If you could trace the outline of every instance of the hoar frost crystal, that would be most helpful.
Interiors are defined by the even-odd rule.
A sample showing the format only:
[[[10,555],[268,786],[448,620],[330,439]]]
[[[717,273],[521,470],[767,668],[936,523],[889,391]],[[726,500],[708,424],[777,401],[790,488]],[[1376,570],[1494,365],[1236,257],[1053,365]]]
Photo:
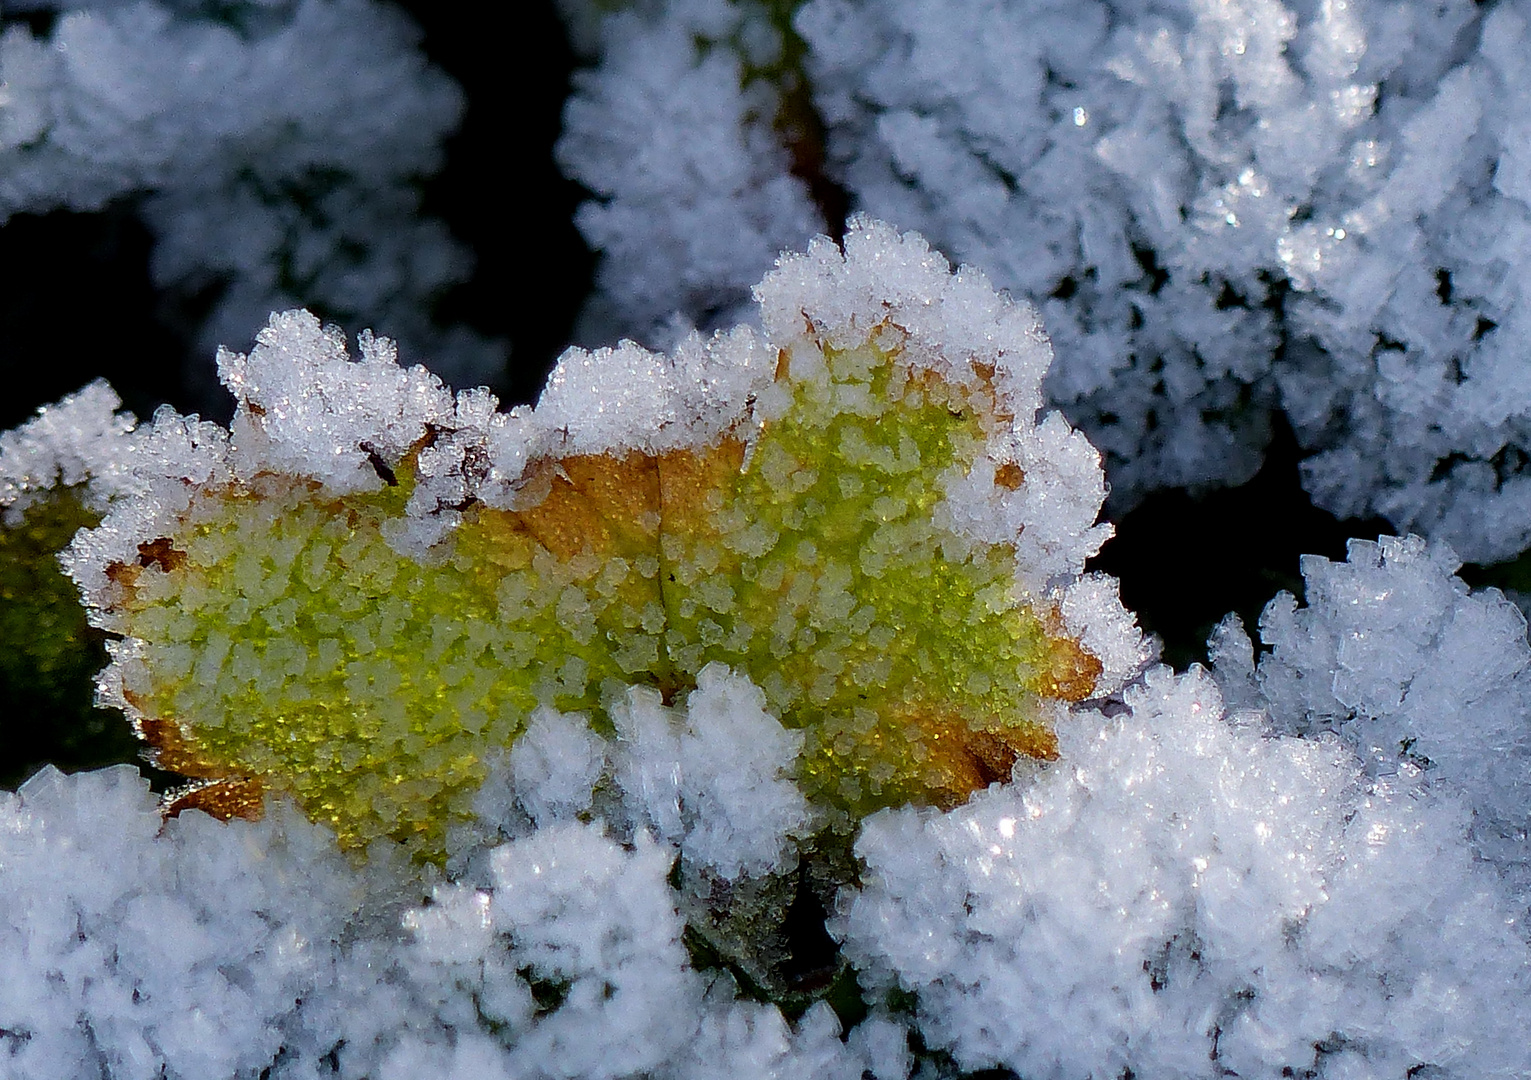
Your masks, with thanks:
[[[196,778],[168,823],[131,769],[36,777],[0,806],[0,1063],[17,1077],[691,1078],[926,1079],[997,1067],[1028,1077],[1524,1077],[1531,1074],[1531,955],[1525,936],[1524,814],[1508,796],[1526,772],[1524,621],[1498,595],[1468,596],[1448,556],[1413,539],[1354,549],[1345,567],[1309,562],[1309,608],[1278,597],[1263,620],[1264,658],[1231,622],[1215,638],[1216,676],[1158,668],[1109,579],[1082,573],[1104,536],[1099,456],[1056,414],[1037,419],[1050,352],[1031,312],[887,226],[857,218],[842,250],[825,240],[781,261],[758,290],[763,330],[687,338],[667,357],[633,346],[564,356],[537,408],[500,413],[486,392],[453,393],[369,334],[352,360],[342,335],[300,311],[274,317],[253,353],[219,357],[239,407],[231,431],[166,411],[135,428],[104,387],[90,388],[0,440],[0,486],[12,527],[62,489],[102,522],[78,535],[65,560],[115,644],[102,695],[127,709],[163,764]],[[807,903],[827,911],[835,958],[806,974],[786,925]],[[1430,672],[1476,653],[1474,691]],[[1465,739],[1435,722],[1453,699]]]

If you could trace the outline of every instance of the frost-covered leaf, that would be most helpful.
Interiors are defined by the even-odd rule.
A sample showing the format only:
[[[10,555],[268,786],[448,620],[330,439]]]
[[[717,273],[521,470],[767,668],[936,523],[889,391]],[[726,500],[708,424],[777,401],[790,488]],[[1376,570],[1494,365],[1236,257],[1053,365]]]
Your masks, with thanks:
[[[100,636],[89,628],[76,588],[58,565],[58,556],[79,529],[98,524],[104,508],[85,483],[96,477],[96,494],[111,486],[133,418],[116,412],[121,401],[104,383],[98,382],[43,410],[19,428],[0,434],[0,696],[6,745],[5,763],[0,766],[0,785],[19,782],[44,759],[71,767],[122,760],[133,755],[133,737],[116,716],[92,709],[92,681],[106,657]]]
[[[689,691],[706,664],[722,662],[761,688],[768,713],[804,735],[797,781],[832,820],[910,801],[950,805],[1009,773],[1018,755],[1052,756],[1058,708],[1116,684],[1140,661],[1140,644],[1112,589],[1078,574],[1107,531],[1092,524],[1103,494],[1097,455],[1056,417],[1034,422],[1049,351],[1028,310],[1010,305],[969,270],[955,275],[916,238],[861,221],[842,252],[826,241],[784,262],[760,288],[767,340],[746,331],[684,343],[668,358],[634,348],[564,357],[537,409],[497,415],[486,395],[453,396],[422,369],[397,369],[385,343],[363,336],[361,362],[348,359],[342,338],[301,313],[274,318],[251,357],[224,356],[221,370],[242,401],[231,433],[161,415],[144,459],[170,477],[77,543],[72,562],[105,627],[122,634],[104,690],[128,708],[165,769],[228,782],[241,801],[260,785],[288,792],[353,846],[387,835],[437,854],[447,824],[466,816],[491,752],[511,744],[539,705],[584,714],[610,733],[610,710],[629,686],[650,686],[665,700]]]

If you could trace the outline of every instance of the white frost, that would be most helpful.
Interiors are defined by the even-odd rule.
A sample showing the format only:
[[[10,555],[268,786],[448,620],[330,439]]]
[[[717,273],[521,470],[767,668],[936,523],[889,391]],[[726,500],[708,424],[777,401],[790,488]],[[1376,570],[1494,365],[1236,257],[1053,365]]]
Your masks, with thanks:
[[[1531,61],[1531,14],[1522,2],[1378,0],[1308,3],[1273,0],[808,0],[793,15],[814,104],[827,129],[827,177],[843,186],[856,209],[919,231],[952,260],[982,266],[995,284],[1037,304],[1058,354],[1045,391],[1106,457],[1114,500],[1122,510],[1151,489],[1244,482],[1259,468],[1279,408],[1307,454],[1303,482],[1318,504],[1342,517],[1376,515],[1448,543],[1470,561],[1502,561],[1531,544],[1531,381],[1525,377],[1531,213]],[[710,43],[705,64],[727,69],[752,62],[749,42],[727,30],[757,9],[720,0],[665,0],[605,24],[615,41],[570,107],[564,166],[576,177],[625,177],[659,213],[628,212],[620,194],[586,217],[587,231],[634,282],[749,281],[771,257],[745,228],[723,274],[714,255],[722,222],[754,214],[761,193],[794,180],[781,151],[754,154],[754,183],[714,177],[688,156],[758,137],[758,114],[715,107],[704,126],[686,109],[644,93],[645,81],[672,61],[636,64],[629,53],[696,34]],[[719,292],[667,288],[663,304],[609,284],[602,295],[606,322],[640,332],[678,308],[684,322],[715,317]],[[654,168],[631,168],[636,144],[665,158]],[[656,274],[632,250],[664,262]]]
[[[40,408],[31,420],[12,430],[0,433],[0,508],[4,509],[6,525],[14,525],[22,512],[43,492],[59,487],[83,487],[82,494],[96,509],[103,510],[130,470],[131,434],[138,421],[129,413],[120,411],[121,399],[104,381],[98,380],[54,404]]]
[[[997,787],[946,814],[908,809],[885,811],[867,820],[856,849],[867,866],[862,890],[844,899],[838,929],[850,954],[878,985],[896,984],[918,995],[918,1025],[927,1043],[948,1048],[964,1068],[1008,1067],[1025,1076],[1204,1076],[1357,1075],[1403,1077],[1430,1065],[1446,1076],[1518,1075],[1531,1066],[1531,955],[1493,874],[1476,862],[1464,841],[1466,817],[1448,796],[1415,787],[1364,783],[1359,761],[1337,742],[1267,737],[1248,716],[1226,719],[1214,684],[1199,671],[1178,677],[1161,668],[1127,698],[1130,713],[1114,720],[1079,715],[1061,732],[1062,760],[1030,786]]]
[[[780,251],[799,247],[823,226],[804,183],[788,173],[788,154],[771,126],[779,103],[774,89],[762,79],[745,84],[745,67],[781,49],[780,33],[756,5],[725,0],[685,0],[665,5],[662,15],[640,9],[616,14],[600,27],[601,66],[577,75],[556,152],[563,169],[597,196],[579,209],[575,222],[589,245],[602,254],[595,296],[585,311],[582,338],[602,342],[627,334],[654,344],[667,343],[684,322],[727,327],[737,321],[748,303],[749,289]]]
[[[1474,838],[1481,852],[1524,883],[1531,877],[1531,852],[1525,844],[1531,809],[1531,651],[1523,613],[1493,588],[1474,594],[1454,574],[1459,564],[1448,548],[1412,537],[1350,542],[1347,561],[1338,564],[1313,555],[1303,559],[1306,603],[1300,608],[1289,592],[1278,595],[1261,614],[1260,638],[1269,649],[1255,665],[1241,627],[1225,625],[1215,642],[1218,674],[1238,696],[1267,711],[1279,729],[1313,737],[1333,732],[1382,775],[1423,768],[1432,781],[1460,796],[1475,811]]]
[[[683,708],[665,708],[656,691],[635,686],[612,711],[622,753],[615,770],[639,825],[652,827],[662,839],[677,844],[686,860],[707,867],[728,881],[745,874],[761,875],[777,868],[793,836],[803,836],[812,818],[808,803],[791,778],[804,737],[802,731],[788,730],[766,711],[765,693],[750,680],[714,662],[703,668]]]

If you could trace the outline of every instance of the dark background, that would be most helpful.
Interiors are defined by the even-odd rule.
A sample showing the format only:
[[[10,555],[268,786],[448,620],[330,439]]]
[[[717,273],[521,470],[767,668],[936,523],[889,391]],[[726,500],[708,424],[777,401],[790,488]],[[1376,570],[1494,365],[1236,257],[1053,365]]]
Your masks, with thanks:
[[[510,343],[510,359],[496,388],[506,405],[533,401],[549,366],[568,341],[577,310],[590,288],[594,261],[571,224],[583,192],[559,174],[551,153],[575,61],[550,0],[525,0],[511,8],[513,25],[486,27],[452,5],[413,0],[405,5],[422,28],[427,55],[463,85],[469,104],[461,130],[448,142],[446,167],[426,184],[426,212],[443,219],[478,258],[473,279],[444,297],[437,313],[444,324],[461,322]],[[41,405],[104,375],[141,418],[162,403],[226,420],[228,403],[195,400],[187,389],[187,366],[212,362],[191,354],[185,304],[157,294],[147,274],[151,238],[127,198],[96,214],[18,215],[0,229],[0,359],[9,391],[0,397],[0,429],[14,426]],[[1298,556],[1308,552],[1343,559],[1345,538],[1390,531],[1385,522],[1340,522],[1312,506],[1298,483],[1296,442],[1279,417],[1265,468],[1245,487],[1195,497],[1181,490],[1158,493],[1124,516],[1095,566],[1121,578],[1124,602],[1165,642],[1165,658],[1179,666],[1204,657],[1205,635],[1225,613],[1237,610],[1252,629],[1260,608],[1281,588],[1299,591]],[[121,720],[89,710],[89,686],[82,686],[70,704],[35,701],[24,685],[0,684],[0,723],[10,749],[0,754],[0,784],[13,784],[47,759],[69,768],[132,759],[134,745]],[[97,732],[82,743],[80,722]]]

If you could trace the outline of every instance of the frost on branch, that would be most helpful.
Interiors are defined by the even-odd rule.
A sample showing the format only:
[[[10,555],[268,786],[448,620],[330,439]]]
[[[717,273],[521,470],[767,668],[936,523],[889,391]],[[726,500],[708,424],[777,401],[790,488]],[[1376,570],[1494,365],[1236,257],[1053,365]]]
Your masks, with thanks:
[[[858,220],[841,251],[825,240],[783,261],[757,290],[764,329],[684,340],[669,357],[631,346],[563,357],[537,409],[498,413],[485,392],[452,393],[421,368],[398,369],[388,343],[363,335],[361,360],[349,359],[342,338],[302,312],[274,317],[250,356],[223,355],[219,369],[239,403],[231,432],[164,413],[135,457],[141,497],[120,503],[72,548],[71,566],[102,627],[121,635],[102,692],[128,711],[163,767],[214,783],[188,796],[191,805],[239,809],[268,788],[286,792],[354,847],[386,835],[439,858],[447,826],[468,820],[474,793],[538,707],[587,715],[596,732],[644,742],[623,725],[688,692],[718,662],[759,687],[730,709],[788,729],[793,778],[831,827],[906,801],[950,805],[1009,773],[1019,754],[1050,758],[1066,703],[1110,692],[1142,664],[1143,645],[1109,582],[1080,573],[1109,530],[1093,524],[1104,494],[1096,453],[1056,415],[1036,420],[1049,351],[1030,310],[1002,299],[972,270],[953,272],[917,238]],[[682,788],[681,830],[701,847],[729,791]],[[726,874],[774,853],[705,857]],[[715,751],[683,737],[672,756],[706,762]],[[788,797],[775,836],[801,827]],[[671,835],[652,800],[650,823]]]

